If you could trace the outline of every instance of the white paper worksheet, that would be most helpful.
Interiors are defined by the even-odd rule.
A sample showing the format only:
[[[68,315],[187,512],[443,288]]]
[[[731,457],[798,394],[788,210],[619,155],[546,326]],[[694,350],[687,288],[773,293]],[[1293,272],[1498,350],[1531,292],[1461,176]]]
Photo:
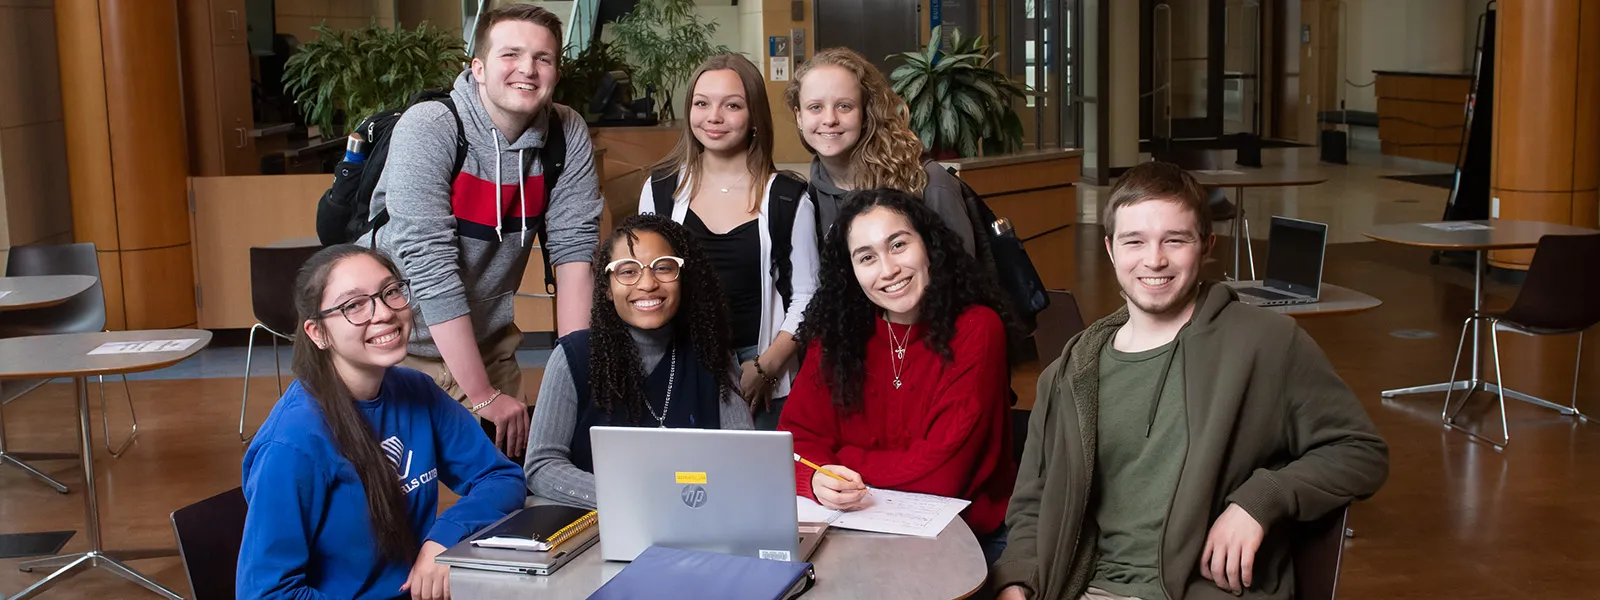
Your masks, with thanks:
[[[798,520],[802,522],[824,522],[840,528],[930,538],[934,538],[971,503],[962,499],[873,488],[864,507],[854,511],[844,512],[826,509],[808,498],[797,496]]]
[[[92,350],[88,354],[93,355],[169,352],[182,351],[200,341],[197,337],[187,339],[163,340],[156,340],[121,342],[107,342]]]
[[[0,298],[2,298],[12,293],[12,291],[10,290],[0,290]]]
[[[1443,231],[1466,231],[1489,230],[1494,228],[1491,226],[1482,224],[1466,222],[1440,222],[1436,223],[1424,223],[1423,226]]]

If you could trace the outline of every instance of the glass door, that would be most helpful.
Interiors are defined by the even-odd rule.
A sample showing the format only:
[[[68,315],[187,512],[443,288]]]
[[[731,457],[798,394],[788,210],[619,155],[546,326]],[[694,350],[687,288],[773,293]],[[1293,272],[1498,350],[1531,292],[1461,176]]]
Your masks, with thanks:
[[[1081,36],[1079,18],[1081,0],[1024,0],[1012,4],[1009,18],[1010,42],[1005,50],[1010,62],[1010,70],[1032,93],[1018,101],[1017,111],[1024,124],[1025,147],[1038,148],[1079,147],[1082,112],[1081,92],[1075,88],[1079,82],[1076,46]]]
[[[1141,22],[1141,135],[1152,140],[1220,137],[1223,131],[1225,75],[1224,68],[1226,27],[1225,0],[1141,0],[1144,13]]]

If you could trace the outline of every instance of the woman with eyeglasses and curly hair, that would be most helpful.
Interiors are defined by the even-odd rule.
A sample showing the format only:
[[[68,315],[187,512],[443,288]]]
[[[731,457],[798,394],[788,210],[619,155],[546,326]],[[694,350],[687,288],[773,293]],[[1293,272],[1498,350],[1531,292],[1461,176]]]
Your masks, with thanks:
[[[797,68],[785,91],[785,103],[794,112],[802,143],[814,156],[810,169],[811,199],[816,207],[820,225],[817,232],[819,243],[836,222],[843,197],[852,190],[895,188],[922,199],[958,237],[961,247],[969,254],[976,253],[973,228],[959,181],[936,161],[923,161],[923,145],[911,129],[905,104],[875,65],[848,48],[830,48],[821,51]]]
[[[795,452],[845,479],[837,481],[803,465],[796,468],[797,493],[834,510],[849,510],[861,506],[868,486],[961,498],[972,502],[962,513],[991,563],[1005,544],[1004,517],[1016,477],[1009,416],[1006,312],[997,285],[981,273],[975,258],[963,251],[956,236],[930,208],[905,192],[887,188],[852,193],[841,208],[838,222],[821,249],[820,285],[800,331],[808,343],[807,357],[780,420],[779,430],[792,432]]]
[[[524,468],[528,490],[535,495],[570,505],[594,508],[596,502],[589,429],[596,426],[623,426],[722,429],[752,429],[751,415],[733,383],[737,371],[729,341],[728,313],[715,271],[688,230],[664,216],[638,215],[627,218],[601,246],[594,262],[594,291],[590,328],[561,337],[547,362],[532,425]]]
[[[243,459],[243,491],[249,506],[238,560],[236,591],[239,598],[391,598],[408,594],[413,598],[449,598],[448,569],[433,558],[468,535],[522,506],[525,495],[516,465],[504,457],[482,431],[476,419],[425,374],[401,366],[413,321],[410,292],[394,263],[379,251],[354,245],[337,245],[319,251],[302,266],[295,284],[295,308],[302,321],[294,341],[293,371],[296,378],[259,430]],[[438,513],[438,489],[441,482],[462,497],[451,508]]]

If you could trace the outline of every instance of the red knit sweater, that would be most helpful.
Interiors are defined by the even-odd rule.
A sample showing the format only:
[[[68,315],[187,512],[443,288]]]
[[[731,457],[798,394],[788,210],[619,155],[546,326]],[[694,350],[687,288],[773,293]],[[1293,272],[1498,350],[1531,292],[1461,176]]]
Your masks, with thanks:
[[[913,325],[900,374],[902,387],[894,389],[888,324],[879,318],[874,334],[867,342],[862,411],[843,418],[832,404],[828,383],[821,375],[819,344],[813,342],[780,419],[779,429],[793,433],[795,452],[819,465],[840,464],[861,474],[867,486],[961,498],[973,503],[961,514],[976,535],[986,535],[1002,525],[1016,476],[1011,444],[1005,330],[995,311],[976,305],[959,315],[951,344],[953,359],[948,365],[922,341],[925,325]],[[811,485],[813,470],[796,462],[797,494],[814,499]],[[896,337],[905,336],[905,325],[895,325]]]

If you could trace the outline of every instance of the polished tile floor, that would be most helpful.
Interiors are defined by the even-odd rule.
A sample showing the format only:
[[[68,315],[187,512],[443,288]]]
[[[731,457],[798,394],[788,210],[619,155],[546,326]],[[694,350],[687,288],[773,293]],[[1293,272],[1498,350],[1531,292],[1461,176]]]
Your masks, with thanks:
[[[1372,223],[1439,219],[1447,191],[1383,179],[1378,175],[1434,172],[1364,156],[1348,167],[1316,165],[1314,149],[1264,151],[1267,162],[1326,172],[1331,181],[1313,188],[1249,193],[1245,207],[1253,215],[1287,214],[1328,222],[1335,242],[1329,251],[1327,280],[1376,295],[1385,305],[1362,314],[1301,320],[1370,412],[1392,447],[1393,473],[1382,493],[1352,509],[1351,523],[1358,535],[1348,541],[1339,589],[1341,598],[1593,598],[1600,580],[1600,425],[1584,424],[1518,403],[1509,406],[1513,443],[1502,453],[1439,427],[1437,394],[1384,402],[1378,391],[1446,378],[1460,321],[1471,307],[1471,275],[1457,268],[1428,265],[1426,252],[1361,241],[1360,229]],[[123,459],[111,459],[95,440],[104,535],[110,548],[171,546],[170,511],[238,484],[242,447],[235,437],[243,355],[237,348],[208,349],[181,378],[147,378],[133,383],[141,424],[139,441]],[[0,534],[83,528],[80,466],[67,460],[39,465],[75,488],[61,497],[14,468],[0,468]],[[5,406],[11,448],[68,452],[77,446],[70,386],[58,382]],[[1101,256],[1096,228],[1080,227],[1068,261],[1085,317],[1099,317],[1119,306],[1114,276]],[[1564,363],[1507,369],[1507,382],[1564,402],[1572,380],[1570,355]],[[45,598],[131,598],[154,597],[106,572],[91,572],[50,591]],[[264,419],[275,391],[266,355],[252,380],[251,426]],[[1589,336],[1580,405],[1598,412],[1600,349]],[[136,562],[135,566],[182,593],[187,591],[182,564],[171,558]],[[41,575],[17,572],[17,560],[0,560],[0,595],[15,593]],[[1092,217],[1105,190],[1080,188],[1084,217]],[[1030,398],[1037,364],[1019,368],[1014,386]],[[1515,297],[1515,288],[1494,283],[1488,290],[1496,304]],[[1466,413],[1476,420],[1489,416],[1487,397],[1479,397]],[[112,405],[112,427],[128,424],[119,401]],[[81,534],[66,546],[69,553],[85,546]],[[541,364],[541,355],[530,355],[524,365]],[[538,369],[529,369],[528,381],[538,381]],[[1265,226],[1255,226],[1255,237],[1265,237]]]

